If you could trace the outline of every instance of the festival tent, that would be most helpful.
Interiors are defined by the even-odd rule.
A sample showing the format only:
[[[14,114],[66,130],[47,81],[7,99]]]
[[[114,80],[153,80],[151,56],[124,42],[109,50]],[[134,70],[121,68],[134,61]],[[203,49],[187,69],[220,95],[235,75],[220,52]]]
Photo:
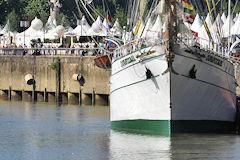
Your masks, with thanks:
[[[218,14],[215,20],[215,21],[212,26],[212,30],[211,34],[213,39],[215,43],[220,43],[220,37],[222,33],[222,29],[223,23],[221,19],[220,14]]]
[[[238,12],[233,20],[235,23],[237,21],[239,14]]]
[[[3,28],[2,27],[0,24],[0,32],[1,32]]]
[[[22,32],[17,34],[16,37],[16,44],[19,45],[23,45],[24,43],[24,38],[25,40],[25,44],[28,46],[30,46],[31,42],[32,39],[36,39],[40,38],[42,41],[44,37],[44,33],[42,29],[43,28],[43,24],[41,20],[36,17],[35,18],[31,23],[31,26],[29,28]]]
[[[79,25],[74,29],[70,32],[68,32],[64,35],[69,35],[84,36],[88,36],[88,35],[87,33],[90,28],[91,28],[86,19],[85,16],[83,16],[81,21]]]
[[[165,0],[161,0],[153,11],[152,13],[158,15],[160,15],[164,13],[165,11],[165,7],[166,9],[165,4]]]
[[[113,26],[110,30],[114,36],[116,36],[121,37],[122,33],[122,27],[120,25],[118,18],[117,18]]]
[[[208,27],[211,28],[213,24],[213,22],[212,18],[208,12],[206,19],[205,20],[205,21]]]
[[[207,48],[209,45],[209,38],[206,30],[204,25],[202,25],[198,32],[198,37],[200,38],[199,41],[199,42],[202,47]]]
[[[200,28],[201,28],[203,24],[199,16],[199,14],[197,14],[195,18],[193,23],[190,28],[192,31],[198,33]]]
[[[49,16],[48,20],[45,26],[46,26],[47,30],[49,31],[53,30],[57,27],[56,22],[56,20],[52,20],[51,16]]]
[[[157,38],[162,35],[163,31],[163,26],[160,15],[158,15],[156,20],[153,26],[154,27],[149,27],[149,30],[144,34],[146,34],[146,38],[149,37],[153,38]]]
[[[225,13],[223,13],[221,17],[221,19],[223,22],[224,23],[225,23],[227,18],[226,17]]]
[[[229,16],[228,16],[222,28],[222,33],[223,35],[221,36],[226,37],[230,36],[231,35],[231,29],[232,27],[234,24],[232,17],[232,15],[231,15]],[[229,29],[230,31],[230,35],[229,34]],[[230,25],[231,22],[231,27]],[[229,28],[230,26],[231,28]]]
[[[107,30],[109,27],[108,23],[107,22],[106,18],[104,18],[103,25]]]
[[[145,38],[146,37],[148,32],[153,24],[152,25],[151,19],[150,17],[147,21],[145,28],[143,32],[142,37]]]
[[[233,27],[232,28],[232,33],[231,31],[232,35],[240,35],[240,15],[238,15],[238,17]]]
[[[10,31],[10,27],[9,20],[8,20],[6,25],[4,27],[0,32],[0,35],[2,35],[0,41],[2,46],[3,45],[10,44],[12,43],[11,40],[14,42],[15,42],[15,40],[17,32],[12,32]]]
[[[91,27],[87,32],[87,36],[107,36],[107,31],[104,26],[100,17],[99,15],[97,19],[94,23],[93,23]]]

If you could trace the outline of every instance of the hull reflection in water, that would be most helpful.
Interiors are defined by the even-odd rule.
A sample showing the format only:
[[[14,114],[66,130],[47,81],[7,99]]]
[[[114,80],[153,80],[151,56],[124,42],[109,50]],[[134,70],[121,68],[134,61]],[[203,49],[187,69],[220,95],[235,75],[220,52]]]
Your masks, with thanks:
[[[110,132],[110,155],[111,159],[119,159],[123,160],[138,159],[152,159],[150,160],[157,159],[162,159],[167,160],[171,158],[170,147],[170,137],[155,136],[143,135],[133,134],[129,134],[112,130]]]

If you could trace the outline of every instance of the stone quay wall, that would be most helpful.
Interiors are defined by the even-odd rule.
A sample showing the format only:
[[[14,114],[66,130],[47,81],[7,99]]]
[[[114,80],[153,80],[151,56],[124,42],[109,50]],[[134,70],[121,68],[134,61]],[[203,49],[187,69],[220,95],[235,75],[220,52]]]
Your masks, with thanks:
[[[12,100],[35,101],[42,101],[49,102],[53,101],[65,103],[88,105],[109,105],[109,87],[108,85],[111,72],[112,71],[99,68],[94,64],[94,57],[70,56],[29,56],[7,55],[2,55],[0,58],[0,98]],[[33,83],[27,84],[26,78],[29,73],[33,78]],[[80,77],[84,77],[80,80],[79,82]],[[85,82],[83,86],[80,85]],[[74,74],[75,78],[72,78]],[[76,78],[77,74],[79,78]]]

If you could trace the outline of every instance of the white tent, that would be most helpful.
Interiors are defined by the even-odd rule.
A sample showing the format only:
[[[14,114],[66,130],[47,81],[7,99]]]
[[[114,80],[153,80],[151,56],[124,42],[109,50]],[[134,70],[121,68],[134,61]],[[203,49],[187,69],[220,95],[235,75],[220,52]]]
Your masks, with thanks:
[[[157,38],[162,35],[163,31],[163,26],[160,15],[158,15],[156,20],[152,28],[150,26],[147,32],[145,33],[146,35],[146,37]]]
[[[199,30],[202,26],[203,24],[198,14],[197,14],[191,27],[190,28],[191,30],[195,32],[199,32]]]
[[[108,24],[106,18],[104,18],[103,25],[105,28],[108,28]]]
[[[220,43],[220,37],[222,33],[222,29],[223,23],[221,19],[220,14],[218,14],[216,18],[214,24],[213,22],[211,34],[213,39],[215,43]]]
[[[119,38],[122,34],[122,27],[120,25],[118,18],[117,18],[112,28],[110,29],[113,35],[115,36],[119,36]]]
[[[153,24],[152,25],[151,19],[150,17],[147,21],[145,28],[143,32],[142,37],[145,38],[146,37],[148,32]]]
[[[0,32],[0,35],[2,35],[0,42],[1,42],[1,45],[7,45],[5,44],[15,43],[16,39],[16,36],[17,32],[12,32],[10,31],[10,27],[9,20],[8,20],[6,25],[4,27]],[[12,43],[11,41],[12,39]]]
[[[48,20],[45,26],[46,26],[47,30],[49,30],[49,31],[53,30],[57,27],[56,22],[56,20],[52,20],[51,16],[49,16]]]
[[[78,36],[88,36],[88,33],[87,33],[90,28],[91,28],[86,19],[85,16],[83,16],[81,21],[79,25],[74,29],[70,32],[67,32],[66,35],[70,35],[70,34]]]
[[[239,15],[238,12],[233,20],[235,23],[237,20]]]
[[[87,31],[87,35],[90,36],[107,36],[107,31],[103,24],[101,19],[99,15],[97,19],[92,25],[91,28]]]
[[[0,34],[4,35],[10,31],[9,21],[7,21],[7,23],[4,27],[0,32]]]
[[[210,30],[212,29],[213,22],[212,18],[208,12],[206,19],[205,20],[205,21],[207,25]]]
[[[221,17],[221,19],[223,22],[224,23],[225,23],[227,18],[226,17],[225,13],[223,13]]]
[[[152,13],[158,15],[162,15],[160,14],[164,13],[165,9],[165,0],[161,0],[153,11]]]
[[[31,42],[32,39],[36,39],[40,38],[42,41],[45,35],[42,28],[43,28],[43,24],[41,20],[36,17],[35,18],[31,23],[31,26],[26,30],[23,32],[17,34],[16,37],[16,44],[19,45],[23,45],[24,43],[24,38],[25,40],[25,44],[28,46],[30,46]]]
[[[200,38],[199,41],[199,42],[202,47],[207,48],[209,45],[209,38],[206,30],[204,25],[202,25],[198,32],[198,37]]]
[[[0,32],[1,32],[3,28],[2,27],[0,24]]]
[[[234,24],[232,17],[232,15],[231,15],[227,17],[226,21],[223,26],[222,29],[223,37],[227,37],[230,36],[231,34],[231,29]],[[230,25],[231,22],[231,27]],[[230,35],[229,34],[230,31]]]

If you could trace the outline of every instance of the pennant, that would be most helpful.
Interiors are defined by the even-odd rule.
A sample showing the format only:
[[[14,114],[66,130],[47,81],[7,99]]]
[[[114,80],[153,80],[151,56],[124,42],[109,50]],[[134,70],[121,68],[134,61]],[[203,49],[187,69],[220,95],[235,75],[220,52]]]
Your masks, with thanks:
[[[108,12],[108,10],[106,13],[107,21],[110,27],[111,26],[112,27],[113,23],[112,25],[112,20],[109,15]]]
[[[183,6],[185,8],[191,10],[193,10],[193,5],[188,2],[186,1],[188,0],[182,0]]]
[[[183,13],[183,21],[188,23],[192,24],[195,18],[194,16],[188,13]]]

